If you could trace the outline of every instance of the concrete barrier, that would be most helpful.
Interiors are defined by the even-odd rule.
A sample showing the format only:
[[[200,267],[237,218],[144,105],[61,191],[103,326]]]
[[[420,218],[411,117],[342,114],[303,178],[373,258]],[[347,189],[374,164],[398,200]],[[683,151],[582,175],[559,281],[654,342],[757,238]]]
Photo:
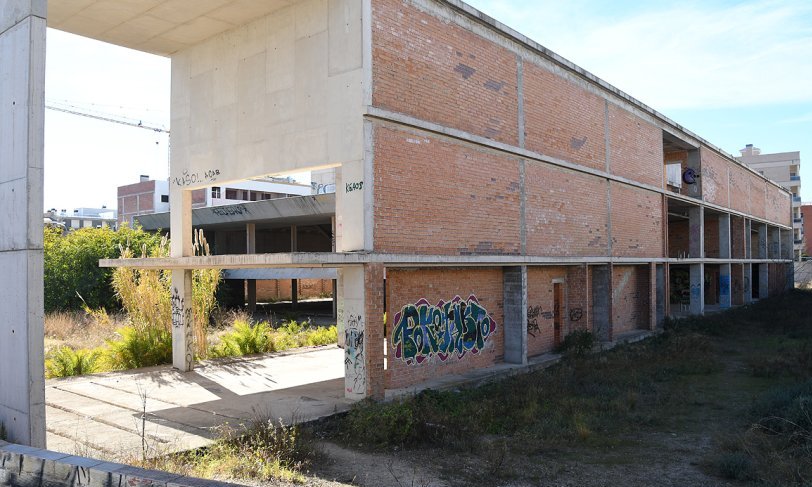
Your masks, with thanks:
[[[128,486],[151,487],[227,487],[236,485],[227,483],[188,477],[165,472],[143,469],[126,465],[65,454],[37,448],[7,443],[0,440],[0,486],[43,487],[85,486],[90,487],[113,487]]]

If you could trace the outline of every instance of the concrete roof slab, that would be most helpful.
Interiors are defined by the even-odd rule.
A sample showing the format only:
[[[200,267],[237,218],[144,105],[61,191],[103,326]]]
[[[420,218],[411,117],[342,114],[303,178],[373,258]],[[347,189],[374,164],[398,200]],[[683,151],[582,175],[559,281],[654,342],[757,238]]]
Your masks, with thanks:
[[[129,48],[160,55],[167,56],[221,33],[263,17],[272,12],[294,3],[298,0],[48,0],[48,26],[57,29]]]

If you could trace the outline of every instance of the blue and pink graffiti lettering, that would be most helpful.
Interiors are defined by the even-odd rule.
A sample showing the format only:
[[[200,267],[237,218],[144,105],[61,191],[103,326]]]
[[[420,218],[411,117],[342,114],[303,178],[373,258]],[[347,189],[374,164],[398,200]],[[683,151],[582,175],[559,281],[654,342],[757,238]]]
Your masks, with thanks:
[[[405,305],[395,317],[392,342],[395,349],[395,356],[408,364],[422,363],[434,356],[445,362],[452,354],[462,359],[469,351],[475,354],[483,350],[488,339],[496,331],[496,322],[479,303],[476,297],[472,295],[467,300],[463,300],[458,296],[449,302],[440,301],[436,306],[432,306],[425,298],[416,303]]]

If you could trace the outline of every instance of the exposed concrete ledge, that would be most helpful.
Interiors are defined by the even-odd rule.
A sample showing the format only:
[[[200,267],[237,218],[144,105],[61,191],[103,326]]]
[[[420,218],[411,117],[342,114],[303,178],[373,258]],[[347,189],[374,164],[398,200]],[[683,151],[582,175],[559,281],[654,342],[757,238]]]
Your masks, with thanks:
[[[43,486],[54,487],[65,486],[110,487],[126,485],[133,485],[155,487],[201,487],[205,486],[220,487],[237,486],[233,484],[189,477],[158,471],[142,469],[121,464],[81,457],[0,441],[0,486],[19,486],[26,487]]]
[[[202,269],[206,268],[237,269],[271,268],[275,267],[290,268],[329,268],[353,266],[371,263],[382,263],[389,267],[490,267],[528,265],[578,265],[589,264],[600,265],[607,264],[626,265],[660,263],[705,263],[709,264],[732,263],[764,263],[791,262],[791,260],[769,259],[687,259],[612,257],[603,256],[587,257],[545,257],[513,255],[439,255],[393,254],[358,252],[341,253],[337,252],[243,254],[166,258],[103,259],[98,262],[101,267],[125,267],[145,269]]]

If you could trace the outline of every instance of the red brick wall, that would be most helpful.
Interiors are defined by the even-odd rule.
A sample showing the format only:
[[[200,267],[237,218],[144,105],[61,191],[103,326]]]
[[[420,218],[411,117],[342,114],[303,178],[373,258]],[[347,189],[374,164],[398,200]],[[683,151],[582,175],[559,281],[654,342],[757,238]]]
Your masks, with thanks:
[[[192,193],[192,207],[201,207],[205,206],[206,202],[206,194],[209,189],[204,187],[203,189],[193,190]]]
[[[520,194],[518,161],[513,159],[441,139],[378,126],[375,130],[375,182],[374,186],[376,223],[374,230],[375,250],[381,252],[430,254],[518,254],[521,248],[519,230]]]
[[[442,375],[462,373],[469,370],[486,367],[502,362],[504,354],[503,309],[503,277],[501,268],[429,269],[409,270],[389,268],[387,272],[386,295],[387,311],[388,355],[387,388],[402,388]],[[486,339],[484,349],[477,353],[468,352],[460,359],[455,353],[443,361],[435,356],[421,363],[408,364],[395,356],[395,345],[393,341],[396,316],[405,305],[416,303],[425,298],[431,306],[435,306],[441,301],[449,302],[457,296],[465,299],[474,294],[481,305],[496,322],[496,331]]]
[[[766,218],[766,188],[767,182],[753,174],[750,174],[750,214],[755,217],[760,218]]]
[[[118,187],[117,191],[118,201],[118,223],[125,222],[129,223],[132,216],[154,211],[155,180],[151,180]]]
[[[591,288],[591,282],[589,279],[588,266],[584,265],[567,267],[567,306],[568,308],[566,316],[569,327],[567,331],[570,332],[579,329],[587,329],[591,330],[591,316],[589,312]]]
[[[615,338],[621,333],[638,329],[649,329],[650,311],[650,267],[646,265],[636,266],[612,266],[613,298],[612,310],[613,314],[613,334]]]
[[[373,15],[373,105],[458,129],[513,145],[518,145],[518,127],[517,64],[515,54],[456,25],[437,18],[412,6],[404,0],[376,0],[372,5]]]
[[[669,257],[674,258],[678,258],[682,255],[687,255],[689,250],[689,238],[690,236],[689,221],[680,219],[668,222],[668,235]]]
[[[600,178],[562,169],[547,165],[529,162],[526,166],[526,201],[527,249],[528,255],[551,256],[598,256],[607,255],[606,182]]]
[[[284,279],[280,280],[257,280],[257,298],[258,302],[267,302],[283,300],[290,300],[292,295],[292,284],[290,279]],[[300,279],[298,282],[298,299],[302,300],[321,297],[325,295],[329,297],[332,293],[332,280],[326,279]]]
[[[533,356],[552,351],[554,347],[554,322],[553,318],[554,308],[553,279],[567,280],[567,267],[528,267],[528,356]],[[567,316],[567,305],[570,286],[567,281],[564,285],[564,303],[563,316]],[[566,332],[565,327],[561,331],[562,339]],[[539,327],[536,331],[534,324]]]
[[[731,264],[731,301],[734,306],[744,304],[744,283],[743,264]]]
[[[749,213],[750,209],[749,190],[749,183],[750,173],[745,168],[735,164],[729,164],[730,176],[729,180],[730,188],[730,207],[735,210],[745,213]]]
[[[792,225],[791,198],[782,190],[770,184],[766,184],[766,219],[773,222],[790,226]]]
[[[529,62],[523,64],[524,72],[524,106],[527,149],[601,170],[605,170],[605,103],[603,99],[552,73]]]
[[[705,257],[710,258],[719,258],[720,254],[719,225],[718,217],[714,215],[709,215],[706,211],[705,215],[704,230]]]
[[[612,208],[611,215],[612,221],[613,255],[628,257],[663,257],[663,246],[662,199],[659,194],[614,182],[611,185],[612,197]]]
[[[704,200],[711,203],[724,206],[728,206],[728,185],[729,181],[728,172],[728,167],[731,163],[714,152],[703,147],[700,151],[702,170],[702,177],[701,181]]]
[[[785,291],[786,281],[787,264],[770,263],[768,269],[769,277],[768,290],[769,296],[773,296],[781,294]]]
[[[138,212],[138,202],[139,198],[136,194],[131,196],[125,196],[119,198],[119,205],[120,211],[122,215],[129,215],[134,214]]]
[[[746,249],[745,246],[745,237],[744,218],[732,216],[730,218],[731,253],[731,257],[735,259],[741,259],[745,258]]]
[[[804,241],[804,246],[806,255],[812,256],[812,205],[804,205],[800,207],[803,219]]]
[[[609,104],[610,163],[610,169],[613,174],[656,187],[663,187],[663,146],[662,131],[622,108]]]

